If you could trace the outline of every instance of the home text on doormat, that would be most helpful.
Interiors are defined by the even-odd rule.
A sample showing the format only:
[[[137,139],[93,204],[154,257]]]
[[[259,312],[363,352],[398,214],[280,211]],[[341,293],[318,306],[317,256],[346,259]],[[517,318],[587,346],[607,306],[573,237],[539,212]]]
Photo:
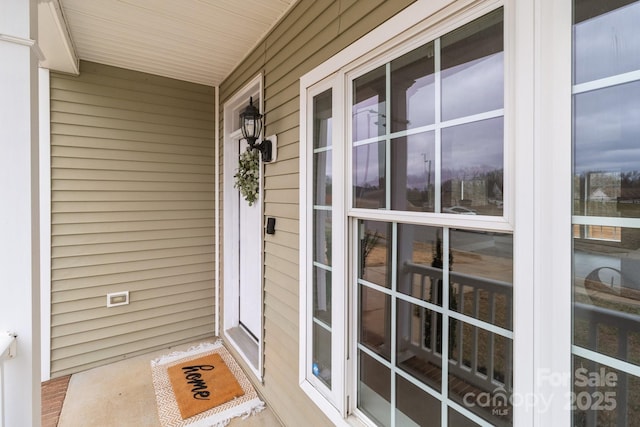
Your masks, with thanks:
[[[244,391],[219,354],[215,353],[203,357],[186,361],[168,368],[168,374],[182,418],[186,419],[232,400],[237,397],[244,395]]]

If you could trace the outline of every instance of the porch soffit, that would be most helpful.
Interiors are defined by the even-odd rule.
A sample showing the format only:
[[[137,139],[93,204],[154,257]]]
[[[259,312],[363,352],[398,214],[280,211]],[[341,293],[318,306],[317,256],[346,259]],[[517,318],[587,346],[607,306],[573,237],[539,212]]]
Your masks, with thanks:
[[[200,0],[40,0],[59,3],[76,55],[80,59],[211,86],[219,85],[261,40],[297,0]],[[47,35],[42,33],[38,39],[43,40]]]

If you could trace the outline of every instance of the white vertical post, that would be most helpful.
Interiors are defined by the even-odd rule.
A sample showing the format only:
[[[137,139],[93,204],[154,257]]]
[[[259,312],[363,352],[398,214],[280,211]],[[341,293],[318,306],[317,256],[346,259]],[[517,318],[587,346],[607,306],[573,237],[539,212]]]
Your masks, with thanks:
[[[535,66],[534,85],[535,89],[533,174],[534,222],[533,230],[534,246],[534,296],[531,302],[534,312],[535,325],[533,335],[534,380],[536,396],[546,396],[549,405],[539,405],[535,414],[535,426],[571,425],[570,397],[572,297],[571,254],[572,249],[571,218],[572,202],[571,185],[572,181],[571,168],[571,101],[572,40],[571,1],[535,0],[534,15],[535,45],[533,55]]]
[[[50,145],[51,141],[50,132],[50,73],[48,69],[39,68],[39,121],[40,125],[39,134],[39,146],[40,212],[40,266],[41,324],[41,381],[50,380],[51,303],[51,166],[50,156],[51,152]]]
[[[3,394],[5,411],[2,421],[6,426],[41,426],[40,371],[40,311],[39,266],[38,135],[38,61],[35,43],[37,32],[37,6],[35,0],[24,1],[0,0],[0,130],[0,273],[0,292],[0,331],[9,330],[17,334],[17,356],[13,359],[4,361],[4,387]]]

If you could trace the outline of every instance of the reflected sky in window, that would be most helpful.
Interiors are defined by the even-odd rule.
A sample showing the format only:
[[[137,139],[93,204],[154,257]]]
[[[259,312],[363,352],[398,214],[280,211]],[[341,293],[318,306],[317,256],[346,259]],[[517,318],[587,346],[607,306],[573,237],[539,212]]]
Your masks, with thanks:
[[[452,127],[444,129],[442,133],[442,181],[453,180],[465,180],[485,175],[487,173],[503,169],[503,117],[496,118]]]
[[[391,62],[391,102],[392,112],[391,131],[396,132],[409,129],[413,129],[422,126],[433,124],[435,120],[435,86],[434,63],[434,52],[433,41]]]
[[[352,109],[353,133],[352,137],[354,141],[358,141],[386,134],[386,74],[385,67],[382,66],[354,80],[353,85],[353,95],[354,99]]]
[[[442,71],[442,116],[443,120],[447,120],[499,109],[503,107],[504,88],[503,63],[504,56],[502,52],[470,62]]]
[[[503,13],[502,8],[497,10],[474,21],[442,37],[442,120],[448,120],[502,108],[504,104],[504,92]]]
[[[576,20],[587,19],[574,25],[574,83],[577,84],[640,69],[640,38],[638,34],[638,26],[640,22],[640,2],[636,2],[592,18],[591,17],[597,8],[589,2],[576,2]]]
[[[574,97],[575,173],[579,175],[591,171],[609,171],[620,172],[640,170],[640,81],[579,94]]]

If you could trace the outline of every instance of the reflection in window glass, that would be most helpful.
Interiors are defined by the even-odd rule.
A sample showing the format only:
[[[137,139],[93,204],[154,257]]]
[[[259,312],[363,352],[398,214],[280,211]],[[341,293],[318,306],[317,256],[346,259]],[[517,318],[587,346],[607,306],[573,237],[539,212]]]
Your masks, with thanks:
[[[503,8],[498,9],[445,35],[438,40],[427,43],[353,80],[352,131],[352,158],[353,206],[357,208],[446,213],[453,214],[503,216],[504,90],[504,55]],[[425,132],[406,135],[414,129],[420,129]],[[442,159],[435,158],[441,144]],[[438,205],[437,195],[442,197]]]
[[[386,77],[385,67],[383,66],[364,75],[356,79],[353,84],[352,130],[352,134],[353,141],[358,141],[383,135],[386,133]]]
[[[313,140],[312,203],[313,232],[312,249],[313,254],[312,265],[313,276],[310,292],[313,302],[313,316],[311,320],[311,359],[310,363],[312,374],[331,389],[332,307],[332,276],[331,272],[332,260],[332,158],[333,153],[331,140],[332,100],[332,91],[328,90],[314,97],[312,123]]]
[[[480,427],[478,424],[470,420],[451,408],[449,408],[448,413],[448,427]]]
[[[315,209],[313,215],[314,236],[313,255],[313,260],[326,266],[330,266],[332,261],[331,258],[332,233],[331,210],[323,210]]]
[[[350,143],[352,192],[350,225],[356,225],[352,293],[357,307],[354,322],[357,368],[357,407],[376,425],[440,425],[448,412],[450,426],[476,425],[465,417],[474,414],[498,426],[512,426],[513,409],[507,401],[513,390],[512,309],[513,257],[512,236],[504,234],[453,230],[449,228],[382,221],[377,209],[420,212],[398,216],[420,224],[431,214],[480,215],[503,216],[504,166],[504,65],[503,8],[498,9],[402,56],[389,58],[387,63],[363,74],[351,75],[351,139]],[[494,396],[503,392],[506,405],[471,405],[463,399],[470,393]],[[482,227],[478,221],[464,221],[472,228]],[[444,215],[432,215],[439,220],[452,220]]]
[[[415,211],[434,212],[435,170],[435,132],[425,132],[395,139],[391,144],[391,165],[392,197],[391,206],[393,210]]]
[[[580,215],[616,217],[640,217],[640,144],[640,81],[574,95],[574,175],[574,215]]]
[[[635,224],[640,215],[640,151],[640,79],[632,73],[640,71],[640,38],[637,31],[640,18],[640,1],[616,0],[595,2],[574,0],[574,47],[573,146],[574,161],[573,168],[573,343],[574,347],[572,411],[574,425],[587,427],[606,426],[635,426],[640,418],[640,378],[632,374],[640,364],[640,244],[640,228]],[[600,359],[611,366],[595,362]],[[601,378],[597,383],[588,378]]]
[[[442,37],[442,120],[448,120],[503,108],[504,102],[504,72],[503,9],[497,10],[466,25]]]
[[[513,410],[510,400],[512,387],[513,369],[513,356],[511,340],[483,329],[458,320],[450,320],[450,328],[449,389],[449,397],[481,417],[498,425],[512,425]],[[490,395],[492,399],[486,400],[478,399],[482,393]],[[465,399],[477,403],[473,405],[465,404]],[[477,374],[469,376],[469,371]]]
[[[331,326],[331,272],[319,267],[314,268],[313,306],[315,318],[322,321],[326,326]]]
[[[398,132],[404,130],[413,129],[435,123],[435,86],[434,63],[434,50],[433,41],[391,62],[391,105],[392,111],[391,132]]]
[[[451,309],[507,329],[512,329],[513,235],[457,230],[452,230],[450,234],[451,238],[450,272],[450,305]]]
[[[353,150],[353,177],[354,185],[353,189],[354,207],[371,209],[384,208],[386,205],[386,151],[384,142],[356,146]]]
[[[442,212],[467,215],[503,215],[503,177],[504,173],[503,146],[504,131],[502,117],[445,128],[442,132]]]
[[[330,149],[329,151],[325,151],[314,154],[314,169],[315,175],[314,186],[315,184],[314,193],[314,204],[319,205],[331,205],[332,191],[332,163],[331,156],[332,152]]]
[[[401,369],[437,391],[441,391],[442,371],[442,340],[442,315],[438,313],[404,301],[398,301],[397,310],[397,321],[398,329],[404,332],[397,335],[397,355],[398,365]]]
[[[396,399],[397,403],[396,414],[396,425],[401,426],[439,426],[441,422],[441,406],[439,401],[410,382],[400,376],[396,376]]]
[[[358,408],[364,412],[373,420],[381,426],[391,426],[391,374],[389,369],[365,353],[361,351],[359,353],[359,371],[358,394]]]
[[[513,236],[503,233],[462,230],[401,223],[359,220],[360,247],[360,279],[369,274],[370,280],[357,280],[358,313],[358,347],[390,371],[396,382],[396,393],[400,377],[414,384],[418,395],[422,393],[418,389],[442,393],[445,380],[449,386],[446,397],[493,424],[504,426],[512,425],[513,408],[508,401],[513,389],[512,308],[513,259]],[[396,425],[421,425],[422,407],[411,409],[397,398],[391,402]],[[488,395],[492,396],[491,402],[475,405],[469,403]],[[378,251],[377,262],[369,262],[368,255]],[[385,236],[385,244],[379,244],[376,235]],[[429,405],[430,397],[425,396],[424,405]],[[395,267],[395,274],[390,274],[391,266]],[[447,372],[442,369],[446,362]]]
[[[331,331],[327,329],[323,325],[313,322],[313,362],[312,373],[322,381],[326,386],[331,387]]]
[[[638,321],[640,314],[640,229],[630,228],[621,228],[621,243],[586,239],[574,239],[573,268],[574,272],[574,344],[629,362],[633,356],[632,350],[638,349]]]
[[[398,224],[398,246],[397,250],[398,262],[397,287],[398,291],[416,298],[442,306],[442,270],[444,263],[442,249],[442,229],[435,227],[422,226],[407,224]]]
[[[390,360],[391,327],[390,320],[391,307],[390,302],[392,298],[388,295],[365,286],[361,286],[360,291],[359,323],[360,327],[359,342],[386,359]]]
[[[640,416],[640,404],[637,399],[640,394],[640,379],[612,367],[579,357],[574,355],[573,360],[574,382],[570,405],[574,411],[573,418],[573,425],[580,426],[636,426]],[[594,386],[594,375],[598,375],[599,382]]]
[[[360,269],[358,277],[372,283],[389,288],[391,277],[390,271],[391,265],[391,223],[372,221],[361,221],[359,233],[360,251],[359,257]]]
[[[317,148],[330,147],[332,144],[332,91],[328,90],[316,96],[313,98],[314,119],[313,126],[314,144],[313,148]]]
[[[640,20],[640,2],[627,0],[610,0],[606,1],[576,1],[574,11],[574,84],[578,84],[640,69],[640,37],[638,37],[638,24]]]

